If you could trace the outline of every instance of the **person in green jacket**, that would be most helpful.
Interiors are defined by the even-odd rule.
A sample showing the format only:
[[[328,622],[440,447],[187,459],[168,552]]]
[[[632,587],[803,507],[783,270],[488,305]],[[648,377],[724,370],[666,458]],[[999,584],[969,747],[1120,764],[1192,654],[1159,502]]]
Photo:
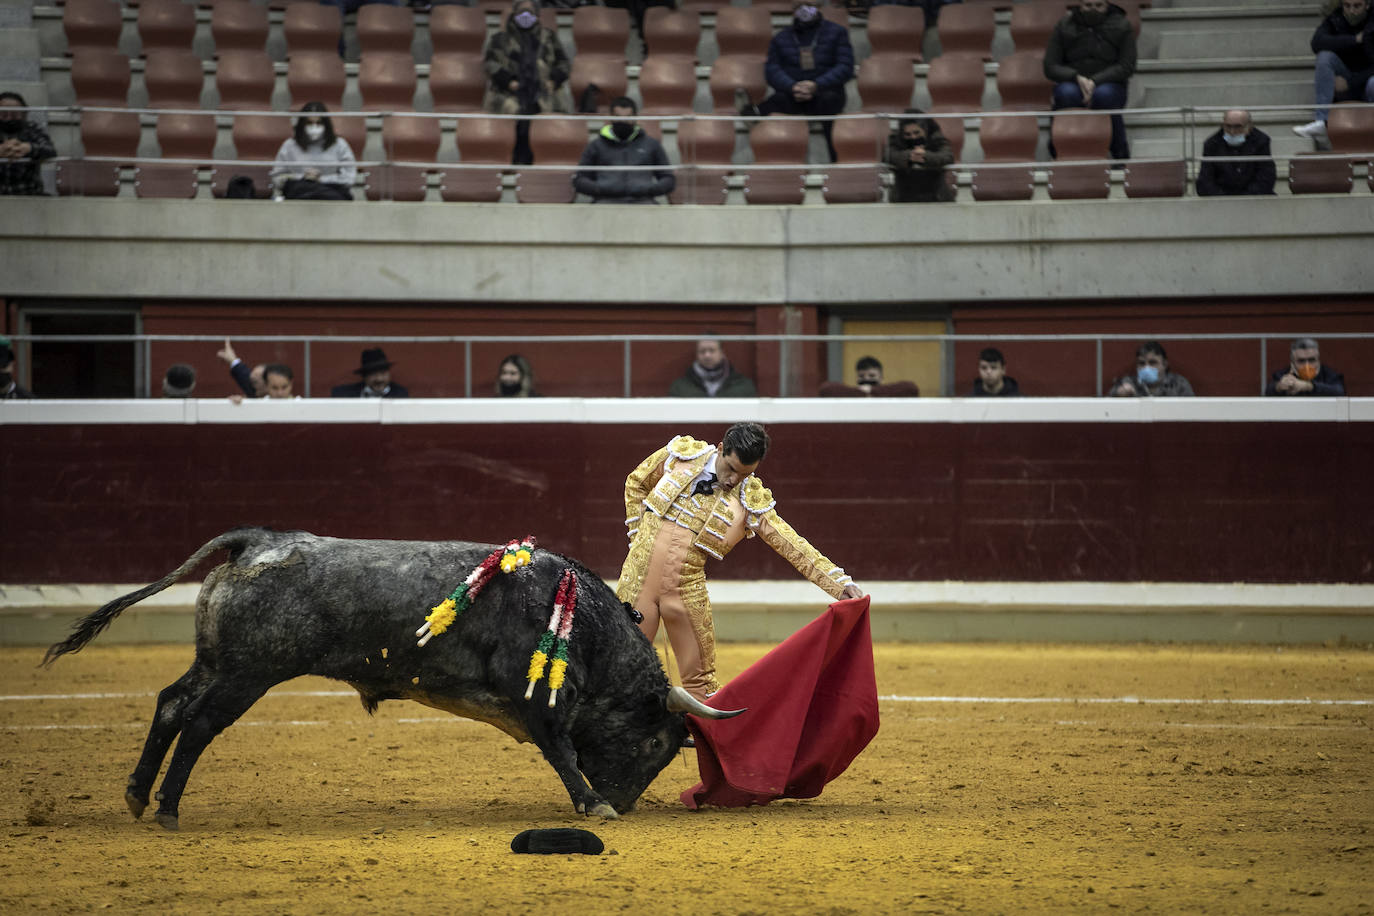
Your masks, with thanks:
[[[1127,102],[1127,84],[1136,67],[1137,58],[1136,39],[1133,27],[1122,8],[1104,0],[1081,0],[1080,4],[1057,24],[1048,41],[1043,60],[1045,77],[1056,84],[1053,93],[1053,108],[1123,109]],[[1121,115],[1113,115],[1110,154],[1116,160],[1128,159],[1130,152]]]
[[[727,359],[721,342],[713,337],[704,337],[697,342],[696,359],[683,376],[675,380],[669,388],[669,397],[758,397],[756,385],[751,379],[735,370]]]

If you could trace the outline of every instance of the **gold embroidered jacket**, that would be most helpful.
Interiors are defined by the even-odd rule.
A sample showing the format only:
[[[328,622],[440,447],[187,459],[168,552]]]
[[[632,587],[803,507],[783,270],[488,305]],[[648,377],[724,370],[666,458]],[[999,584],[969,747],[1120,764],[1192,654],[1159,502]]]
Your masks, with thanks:
[[[696,534],[684,571],[684,577],[702,573],[707,555],[722,560],[740,540],[757,535],[808,579],[836,599],[852,579],[777,515],[772,493],[752,474],[734,488],[711,495],[692,495],[689,487],[718,451],[714,445],[680,435],[640,463],[625,480],[626,518],[630,547],[617,590],[621,600],[632,601],[638,597],[657,533],[662,524],[676,524]]]

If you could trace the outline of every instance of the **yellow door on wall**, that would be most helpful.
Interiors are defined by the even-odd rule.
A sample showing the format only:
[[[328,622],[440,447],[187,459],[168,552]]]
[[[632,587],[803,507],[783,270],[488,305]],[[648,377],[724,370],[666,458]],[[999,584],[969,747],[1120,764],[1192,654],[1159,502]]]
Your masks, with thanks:
[[[842,343],[844,373],[841,382],[852,385],[855,381],[854,365],[862,356],[873,356],[883,364],[883,380],[890,382],[910,380],[916,383],[923,397],[941,397],[944,347],[941,342],[873,340]],[[943,319],[921,320],[844,320],[842,333],[846,335],[897,335],[926,334],[937,335],[946,333],[947,327]]]

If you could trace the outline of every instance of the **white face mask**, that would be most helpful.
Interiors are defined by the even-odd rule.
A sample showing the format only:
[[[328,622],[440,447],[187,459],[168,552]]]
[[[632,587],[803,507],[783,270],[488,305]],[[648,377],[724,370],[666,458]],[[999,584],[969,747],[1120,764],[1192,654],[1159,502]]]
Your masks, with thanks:
[[[1225,143],[1232,147],[1238,147],[1243,146],[1247,138],[1247,134],[1241,134],[1237,135],[1223,132],[1223,139]]]
[[[305,134],[308,139],[313,142],[322,139],[325,133],[324,125],[320,124],[308,124],[305,128]]]

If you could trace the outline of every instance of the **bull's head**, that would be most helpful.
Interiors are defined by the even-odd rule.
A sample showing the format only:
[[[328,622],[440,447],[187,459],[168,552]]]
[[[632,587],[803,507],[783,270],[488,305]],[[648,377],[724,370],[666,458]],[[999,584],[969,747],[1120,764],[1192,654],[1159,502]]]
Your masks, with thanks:
[[[639,797],[658,774],[678,753],[688,733],[684,719],[686,714],[712,719],[726,719],[739,715],[747,710],[719,710],[706,705],[679,686],[673,686],[664,694],[654,694],[647,698],[633,716],[634,722],[604,722],[603,740],[592,744],[578,743],[579,767],[593,789],[610,803],[619,814],[630,811]]]

